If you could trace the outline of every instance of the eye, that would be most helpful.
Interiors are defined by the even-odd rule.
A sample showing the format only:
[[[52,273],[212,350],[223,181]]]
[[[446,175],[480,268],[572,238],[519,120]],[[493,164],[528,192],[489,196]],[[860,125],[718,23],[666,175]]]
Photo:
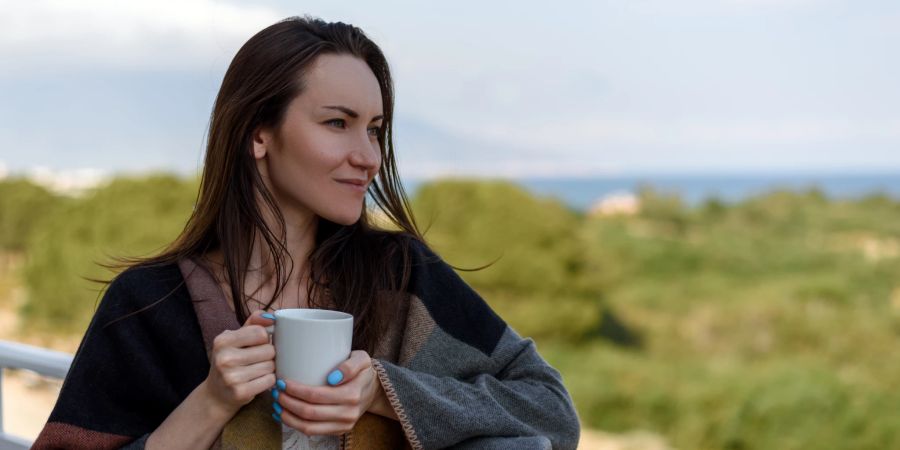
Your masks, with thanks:
[[[345,120],[343,119],[331,119],[333,120],[326,121],[325,124],[333,124],[337,123],[339,127],[339,128],[343,128],[345,124]]]
[[[368,130],[371,136],[376,137],[377,137],[379,130],[380,132],[381,127],[379,126],[373,126],[375,127],[370,127]]]

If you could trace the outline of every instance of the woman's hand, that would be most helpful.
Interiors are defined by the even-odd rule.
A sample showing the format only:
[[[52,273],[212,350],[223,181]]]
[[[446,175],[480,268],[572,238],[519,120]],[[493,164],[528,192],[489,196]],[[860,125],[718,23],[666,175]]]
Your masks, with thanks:
[[[270,342],[265,326],[271,325],[274,321],[271,315],[264,317],[264,311],[259,310],[253,313],[239,330],[226,330],[214,338],[209,375],[205,381],[207,391],[222,412],[233,415],[244,405],[250,402],[258,394],[272,387],[276,383],[275,370],[275,348]]]
[[[278,380],[278,390],[273,390],[275,414],[283,423],[308,435],[338,435],[349,432],[364,413],[376,406],[386,405],[387,401],[382,387],[375,374],[370,356],[365,351],[355,350],[327,379],[332,386],[310,386],[288,380]]]

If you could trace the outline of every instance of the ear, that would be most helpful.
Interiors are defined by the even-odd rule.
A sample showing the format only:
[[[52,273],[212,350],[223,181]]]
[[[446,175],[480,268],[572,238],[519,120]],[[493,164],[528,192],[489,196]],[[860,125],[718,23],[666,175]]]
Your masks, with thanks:
[[[273,145],[272,133],[268,128],[258,127],[252,132],[252,153],[254,158],[258,160],[265,157],[270,146]]]

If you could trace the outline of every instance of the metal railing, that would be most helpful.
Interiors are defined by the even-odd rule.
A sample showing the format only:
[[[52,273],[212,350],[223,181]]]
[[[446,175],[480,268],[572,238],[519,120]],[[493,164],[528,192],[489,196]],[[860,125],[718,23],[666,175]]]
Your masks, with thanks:
[[[31,446],[31,442],[23,438],[5,433],[3,428],[2,389],[3,368],[30,370],[42,375],[64,379],[71,365],[73,356],[69,354],[18,343],[6,341],[0,341],[0,450],[16,450],[27,449]]]

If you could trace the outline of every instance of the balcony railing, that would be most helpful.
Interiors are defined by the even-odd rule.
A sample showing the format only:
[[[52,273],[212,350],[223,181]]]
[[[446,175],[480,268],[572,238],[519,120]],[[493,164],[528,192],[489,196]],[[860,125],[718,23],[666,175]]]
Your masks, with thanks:
[[[3,408],[2,377],[4,368],[29,370],[42,375],[64,379],[71,365],[73,356],[69,354],[23,344],[6,341],[0,341],[0,450],[20,450],[27,449],[31,446],[31,442],[23,438],[5,433],[3,426]]]

